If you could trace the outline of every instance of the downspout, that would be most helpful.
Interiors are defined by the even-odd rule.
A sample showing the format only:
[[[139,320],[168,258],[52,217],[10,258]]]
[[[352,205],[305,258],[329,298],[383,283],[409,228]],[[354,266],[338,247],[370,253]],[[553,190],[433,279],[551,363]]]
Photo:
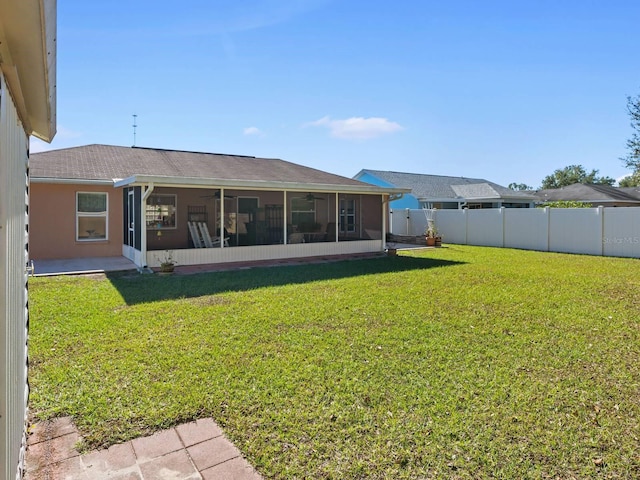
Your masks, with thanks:
[[[363,237],[363,217],[362,194],[359,195],[359,200],[358,204],[359,210],[358,216],[359,222],[359,238],[362,239]]]
[[[389,205],[388,196],[384,195],[381,195],[382,203],[381,216],[382,214],[382,240],[381,244],[383,252],[386,248],[386,240],[387,218],[387,206]]]
[[[285,189],[283,192],[284,209],[283,214],[283,237],[284,241],[283,244],[286,245],[288,244],[287,228],[288,222],[288,218],[287,197],[287,192]]]
[[[225,232],[224,225],[225,213],[224,188],[220,188],[220,223],[218,226],[220,232],[219,236],[220,240],[220,248],[224,248],[225,238]]]
[[[336,203],[335,212],[336,216],[335,235],[335,240],[336,244],[338,242],[339,230],[340,215],[339,204],[339,193],[337,192],[335,193]]]
[[[144,192],[141,199],[141,218],[140,224],[141,232],[141,261],[142,265],[139,266],[142,268],[147,268],[148,264],[147,259],[147,239],[146,216],[146,204],[147,200],[151,194],[154,190],[154,184],[150,183],[146,190]]]

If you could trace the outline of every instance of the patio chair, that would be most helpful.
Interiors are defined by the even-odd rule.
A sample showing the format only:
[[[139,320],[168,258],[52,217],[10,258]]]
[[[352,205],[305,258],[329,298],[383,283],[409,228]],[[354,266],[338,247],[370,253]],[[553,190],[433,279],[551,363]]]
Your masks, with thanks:
[[[203,246],[202,240],[199,233],[198,228],[195,222],[188,221],[188,230],[195,248],[202,248]]]
[[[228,242],[229,238],[220,239],[222,237],[216,237],[212,238],[210,235],[207,224],[201,221],[198,225],[204,242],[204,245],[208,248],[213,248],[221,246],[221,241],[224,241],[224,246],[226,247],[230,246]]]
[[[291,244],[304,243],[304,234],[300,232],[296,232],[298,233],[291,233],[288,238],[288,244]]]

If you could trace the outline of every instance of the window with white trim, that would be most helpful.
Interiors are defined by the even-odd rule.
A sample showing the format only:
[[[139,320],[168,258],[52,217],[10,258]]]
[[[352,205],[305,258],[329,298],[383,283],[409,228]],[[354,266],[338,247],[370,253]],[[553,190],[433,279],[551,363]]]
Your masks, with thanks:
[[[166,229],[176,229],[176,223],[177,196],[173,194],[153,194],[147,199],[146,212],[146,225],[148,229],[153,229],[157,230]]]
[[[106,192],[76,192],[76,241],[103,241],[108,239],[108,197]]]

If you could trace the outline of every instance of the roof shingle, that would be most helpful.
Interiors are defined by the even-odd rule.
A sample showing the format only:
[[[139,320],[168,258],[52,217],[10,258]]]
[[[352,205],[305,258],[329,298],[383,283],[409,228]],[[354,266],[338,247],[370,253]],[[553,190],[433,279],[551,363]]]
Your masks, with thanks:
[[[514,198],[531,199],[535,197],[529,193],[512,190],[484,179],[435,175],[374,170],[362,170],[396,187],[410,189],[415,197],[424,199],[489,198]]]
[[[33,179],[57,179],[96,180],[109,181],[126,178],[136,175],[151,175],[177,178],[190,177],[226,180],[286,182],[354,186],[368,185],[359,181],[282,160],[245,156],[132,147],[95,144],[31,154],[30,160],[30,174]]]

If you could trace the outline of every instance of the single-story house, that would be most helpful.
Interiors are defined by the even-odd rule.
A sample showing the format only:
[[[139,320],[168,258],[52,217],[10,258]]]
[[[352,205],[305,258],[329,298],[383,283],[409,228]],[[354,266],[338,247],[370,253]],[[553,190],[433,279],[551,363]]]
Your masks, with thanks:
[[[536,198],[532,193],[515,191],[484,179],[386,171],[363,169],[352,178],[378,186],[410,189],[410,193],[391,203],[392,209],[421,209],[425,208],[450,209],[460,209],[499,208],[503,207],[514,208],[533,208]]]
[[[29,309],[27,292],[29,249],[29,186],[28,181],[29,159],[29,139],[32,135],[51,142],[56,132],[56,0],[0,0],[0,255],[0,350],[2,358],[0,362],[0,480],[23,479],[26,447],[27,404],[29,389],[27,378],[28,364],[28,317]]]
[[[562,201],[573,201],[589,203],[593,207],[603,206],[604,207],[635,207],[640,206],[640,187],[629,187],[623,188],[606,185],[586,184],[578,183],[556,189],[549,189],[539,190],[534,192],[539,203]]]
[[[219,263],[374,252],[384,250],[388,203],[407,191],[401,188],[377,186],[278,159],[133,147],[102,145],[89,145],[33,154],[31,158],[31,257],[37,259],[74,258],[124,255],[141,268],[159,266],[167,249],[179,265]]]

